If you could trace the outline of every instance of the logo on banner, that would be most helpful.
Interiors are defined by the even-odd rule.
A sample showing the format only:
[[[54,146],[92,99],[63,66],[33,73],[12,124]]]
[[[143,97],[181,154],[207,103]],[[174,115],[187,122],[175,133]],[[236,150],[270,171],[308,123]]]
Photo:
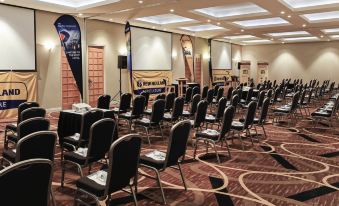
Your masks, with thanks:
[[[17,108],[20,104],[25,102],[27,101],[28,93],[27,88],[25,84],[21,82],[0,82],[0,110],[5,110]]]
[[[194,69],[193,50],[193,44],[191,39],[190,36],[186,35],[182,35],[180,39],[184,57],[185,63],[185,78],[187,78],[189,82],[195,81],[194,80]]]
[[[59,35],[60,40],[65,53],[73,75],[81,95],[83,97],[83,91],[82,66],[82,62],[81,39],[81,32],[80,27],[77,21],[73,16],[67,15],[63,15],[58,18],[54,24]]]

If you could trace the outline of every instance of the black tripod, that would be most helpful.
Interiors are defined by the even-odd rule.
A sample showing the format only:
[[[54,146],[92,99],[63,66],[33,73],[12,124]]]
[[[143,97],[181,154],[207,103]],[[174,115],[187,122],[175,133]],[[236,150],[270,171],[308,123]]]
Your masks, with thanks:
[[[122,75],[122,71],[121,73],[122,68],[121,67],[117,68],[119,69],[119,90],[114,96],[111,101],[115,100],[118,96],[120,101],[120,99],[122,94],[122,85],[121,81],[122,77],[121,79]]]

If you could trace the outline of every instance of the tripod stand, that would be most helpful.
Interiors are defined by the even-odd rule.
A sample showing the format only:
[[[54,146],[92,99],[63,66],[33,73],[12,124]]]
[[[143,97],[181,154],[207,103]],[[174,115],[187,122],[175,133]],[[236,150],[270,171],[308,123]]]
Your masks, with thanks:
[[[121,79],[122,75],[122,71],[121,73],[122,68],[121,67],[117,68],[119,69],[119,90],[114,96],[111,101],[115,100],[118,96],[120,101],[120,99],[122,94],[122,85],[121,81],[122,77]]]

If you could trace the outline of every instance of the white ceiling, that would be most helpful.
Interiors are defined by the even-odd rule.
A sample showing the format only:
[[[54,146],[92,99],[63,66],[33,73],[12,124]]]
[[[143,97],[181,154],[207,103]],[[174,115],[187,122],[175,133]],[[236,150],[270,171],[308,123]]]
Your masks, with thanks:
[[[32,0],[4,0],[3,3],[60,13],[65,13],[77,15],[86,18],[123,23],[129,21],[133,25],[156,29],[188,34],[208,38],[212,38],[221,39],[235,43],[247,45],[258,44],[283,43],[291,43],[309,41],[330,41],[339,39],[339,0],[142,0]]]

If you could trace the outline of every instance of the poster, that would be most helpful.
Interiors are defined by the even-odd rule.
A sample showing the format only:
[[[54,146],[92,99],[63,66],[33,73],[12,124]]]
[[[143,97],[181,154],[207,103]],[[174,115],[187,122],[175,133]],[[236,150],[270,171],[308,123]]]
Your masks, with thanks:
[[[216,69],[212,70],[212,73],[213,85],[224,86],[226,81],[231,81],[232,71],[230,70],[225,70]]]
[[[153,95],[155,94],[164,93],[166,85],[173,83],[172,82],[172,72],[170,71],[134,71],[133,74],[133,90],[134,94],[140,94],[144,91],[146,91]]]
[[[82,59],[81,36],[81,32],[80,27],[77,21],[73,16],[67,15],[63,15],[58,18],[54,24],[58,33],[61,43],[65,53],[73,75],[83,100],[83,87],[82,64]]]
[[[125,26],[125,38],[126,42],[127,56],[127,70],[128,68],[130,79],[129,77],[130,85],[131,90],[133,89],[133,85],[132,74],[133,70],[132,69],[132,60],[131,43],[131,28],[129,22],[127,22]]]
[[[194,68],[193,49],[193,44],[190,36],[186,35],[182,35],[180,39],[184,57],[185,67],[185,78],[188,79],[188,82],[194,82],[195,80],[194,72]]]
[[[1,72],[0,75],[0,119],[13,118],[17,115],[17,107],[22,103],[28,101],[37,101],[37,76],[36,72]]]

